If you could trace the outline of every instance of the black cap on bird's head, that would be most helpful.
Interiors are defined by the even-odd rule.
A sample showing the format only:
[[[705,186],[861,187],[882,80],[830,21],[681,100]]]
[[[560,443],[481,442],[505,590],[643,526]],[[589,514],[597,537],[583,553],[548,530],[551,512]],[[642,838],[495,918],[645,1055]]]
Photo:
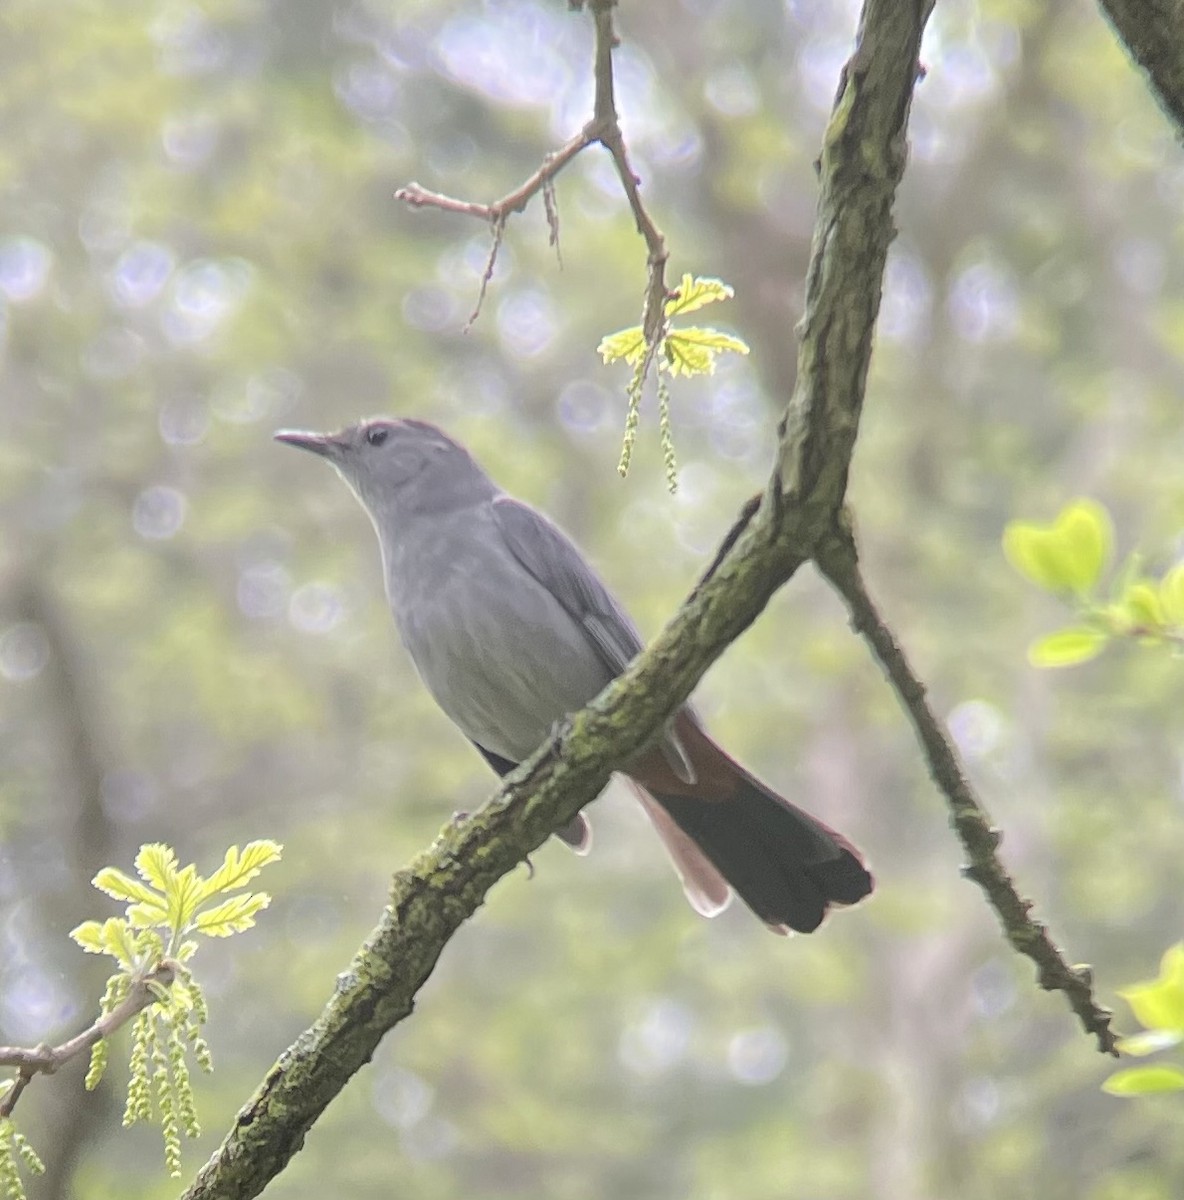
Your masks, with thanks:
[[[373,418],[331,434],[284,430],[275,433],[276,440],[317,454],[327,459],[341,474],[372,517],[382,534],[384,519],[398,520],[415,513],[448,511],[492,496],[497,490],[466,449],[431,423],[410,419]]]

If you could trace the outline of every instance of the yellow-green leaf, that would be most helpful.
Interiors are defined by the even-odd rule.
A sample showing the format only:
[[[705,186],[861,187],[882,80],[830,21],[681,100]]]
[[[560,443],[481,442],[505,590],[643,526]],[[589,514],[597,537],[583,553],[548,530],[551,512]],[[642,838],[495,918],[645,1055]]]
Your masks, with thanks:
[[[711,351],[679,337],[677,333],[670,333],[664,344],[664,367],[671,375],[692,377],[698,375],[711,374],[714,370],[714,357]]]
[[[70,931],[70,937],[85,951],[89,953],[102,954],[107,953],[107,946],[103,938],[102,925],[97,921],[91,920],[82,923]]]
[[[1184,1040],[1184,1031],[1152,1029],[1120,1039],[1117,1047],[1122,1054],[1140,1057],[1174,1047]]]
[[[144,880],[162,892],[167,893],[169,886],[175,879],[177,872],[177,859],[175,853],[169,846],[157,843],[142,846],[135,861],[138,872]]]
[[[1105,509],[1094,501],[1081,499],[1066,507],[1048,528],[1024,521],[1011,521],[1004,530],[1003,545],[1006,556],[1016,570],[1038,586],[1057,593],[1085,597],[1093,590],[1111,554],[1113,537],[1109,515]]]
[[[1142,632],[1156,632],[1161,630],[1165,624],[1157,587],[1146,581],[1136,581],[1130,585],[1118,603],[1128,624],[1128,628]]]
[[[140,940],[124,918],[109,918],[103,924],[104,936],[110,953],[124,966],[132,966],[140,955],[142,948]]]
[[[1005,555],[1015,570],[1037,586],[1053,592],[1063,592],[1066,587],[1058,556],[1052,550],[1048,531],[1030,522],[1012,521],[1005,526],[1002,542]]]
[[[1106,632],[1090,626],[1069,626],[1039,639],[1029,647],[1028,656],[1031,665],[1039,667],[1063,667],[1080,664],[1097,656],[1105,646],[1109,636]]]
[[[636,365],[644,357],[646,346],[643,330],[639,325],[605,336],[599,344],[598,350],[606,364],[623,359],[630,365]]]
[[[99,871],[92,880],[92,885],[118,901],[157,903],[162,898],[149,887],[114,867],[108,867]]]
[[[1102,1085],[1103,1090],[1114,1095],[1125,1096],[1160,1093],[1184,1090],[1184,1070],[1170,1065],[1156,1065],[1129,1068],[1115,1072]]]
[[[241,887],[259,874],[263,867],[279,860],[283,849],[278,843],[268,840],[258,840],[250,843],[240,852],[239,846],[231,846],[226,852],[222,866],[208,879],[202,882],[198,889],[197,902],[202,903],[214,895]]]
[[[194,924],[194,930],[213,937],[225,937],[252,927],[255,914],[270,904],[270,896],[265,893],[255,893],[234,897],[197,915]]]
[[[112,917],[101,923],[94,921],[84,922],[71,931],[70,936],[88,953],[109,954],[126,967],[131,967],[137,955],[135,938],[126,919]]]
[[[665,304],[665,314],[667,318],[694,311],[708,304],[732,298],[735,292],[732,288],[718,279],[693,277],[684,273],[674,295]]]
[[[1156,979],[1135,984],[1119,992],[1131,1007],[1136,1017],[1145,1028],[1157,1030],[1184,1030],[1184,943],[1178,943],[1167,950],[1162,958],[1160,974]]]
[[[1159,603],[1166,623],[1176,628],[1184,627],[1184,564],[1179,564],[1168,571],[1161,581],[1158,590]]]
[[[155,926],[169,924],[169,912],[163,897],[157,897],[152,900],[129,906],[126,911],[126,918],[132,926],[141,929]]]
[[[1079,595],[1087,594],[1096,584],[1112,553],[1113,531],[1109,513],[1103,506],[1090,499],[1078,499],[1061,512],[1054,523],[1053,530],[1063,546],[1067,561],[1072,564],[1073,578],[1072,590]]]
[[[680,327],[672,332],[669,337],[678,339],[683,342],[695,344],[716,352],[733,352],[746,355],[750,352],[749,346],[742,340],[734,336],[710,327]]]
[[[175,874],[167,890],[167,895],[170,925],[177,930],[185,929],[193,919],[197,909],[200,887],[203,882],[197,874],[194,864],[189,864]]]
[[[710,374],[715,370],[717,354],[721,352],[749,353],[749,348],[742,340],[711,328],[690,327],[671,330],[664,343],[665,355],[664,367],[671,374],[688,376]]]

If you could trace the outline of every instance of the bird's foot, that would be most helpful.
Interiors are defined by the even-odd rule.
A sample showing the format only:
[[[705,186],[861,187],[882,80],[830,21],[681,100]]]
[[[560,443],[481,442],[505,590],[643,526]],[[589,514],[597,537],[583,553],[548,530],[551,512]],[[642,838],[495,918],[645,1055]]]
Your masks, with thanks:
[[[570,714],[567,714],[552,722],[549,732],[549,741],[553,742],[557,742],[564,738],[572,729],[572,723]]]

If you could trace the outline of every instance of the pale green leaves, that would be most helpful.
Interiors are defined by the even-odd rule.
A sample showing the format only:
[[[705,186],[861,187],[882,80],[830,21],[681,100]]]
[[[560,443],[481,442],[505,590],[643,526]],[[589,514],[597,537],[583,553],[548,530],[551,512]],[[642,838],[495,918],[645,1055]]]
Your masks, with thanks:
[[[1115,638],[1124,637],[1179,647],[1184,644],[1184,564],[1172,568],[1159,580],[1146,576],[1137,557],[1132,555],[1111,580],[1109,597],[1100,596],[1100,584],[1115,554],[1113,526],[1108,511],[1094,500],[1080,499],[1070,503],[1047,527],[1024,521],[1011,522],[1004,531],[1003,549],[1012,566],[1031,582],[1061,598],[1075,610],[1074,622],[1034,642],[1029,649],[1029,661],[1039,667],[1063,667],[1084,663],[1097,656]]]
[[[714,373],[719,353],[730,352],[747,355],[749,346],[740,339],[713,328],[701,327],[670,327],[671,319],[734,296],[734,289],[717,279],[693,277],[684,273],[679,285],[664,305],[664,325],[657,344],[659,369],[674,375],[689,376]],[[643,327],[638,325],[607,336],[599,343],[598,350],[606,363],[622,360],[634,368],[644,361],[648,347]]]
[[[125,906],[125,916],[81,923],[70,935],[87,952],[112,956],[119,968],[109,980],[100,1006],[104,1015],[112,1014],[137,986],[149,988],[156,1002],[136,1014],[132,1028],[132,1048],[124,1125],[155,1118],[164,1133],[166,1167],[174,1177],[180,1173],[180,1134],[196,1137],[199,1131],[186,1056],[191,1050],[199,1068],[211,1069],[209,1050],[200,1032],[208,1014],[202,990],[186,965],[199,947],[192,934],[223,938],[250,928],[271,899],[266,893],[243,891],[264,867],[280,859],[281,847],[275,842],[263,840],[226,850],[222,865],[207,879],[191,864],[181,867],[174,851],[164,844],[144,845],[134,861],[138,878],[109,866],[94,877],[94,886]],[[106,1036],[95,1044],[85,1085],[92,1090],[100,1081],[110,1052]]]
[[[125,917],[85,922],[70,934],[88,952],[110,954],[125,968],[133,968],[141,955],[139,931],[155,930],[159,936],[163,957],[179,957],[183,961],[193,953],[184,940],[191,932],[222,938],[251,927],[257,913],[267,906],[271,898],[263,892],[240,895],[210,905],[212,900],[244,887],[265,866],[280,859],[281,847],[272,841],[259,841],[248,844],[241,852],[237,846],[228,848],[222,865],[208,880],[199,875],[193,863],[179,869],[175,853],[166,845],[154,844],[142,847],[135,861],[139,880],[111,866],[100,871],[92,881],[95,887],[128,906]]]
[[[1169,948],[1162,957],[1160,975],[1155,979],[1136,984],[1120,991],[1141,1024],[1148,1029],[1184,1032],[1184,943]]]
[[[1040,667],[1059,667],[1075,665],[1092,659],[1103,650],[1109,639],[1108,634],[1102,629],[1084,625],[1077,625],[1064,628],[1037,640],[1029,647],[1028,656],[1032,665]]]
[[[714,373],[718,353],[725,352],[747,354],[750,348],[740,339],[714,329],[693,327],[669,331],[664,341],[658,368],[674,376],[690,376]],[[622,360],[634,368],[643,362],[647,346],[641,327],[637,326],[605,337],[597,348],[606,363]]]
[[[668,378],[712,374],[721,353],[747,354],[750,348],[739,338],[710,327],[688,326],[672,327],[671,320],[716,302],[733,298],[733,289],[718,279],[693,277],[684,273],[678,287],[665,302],[661,319],[647,337],[648,315],[645,324],[619,331],[602,339],[597,349],[606,363],[623,361],[634,370],[626,392],[629,403],[619,471],[624,476],[628,471],[636,436],[642,392],[651,366],[657,362],[660,428],[668,486],[672,492],[677,487],[676,469],[671,426]]]
[[[1176,944],[1163,955],[1159,978],[1134,985],[1120,992],[1146,1031],[1120,1041],[1119,1048],[1123,1053],[1139,1057],[1177,1046],[1184,1040],[1184,944]],[[1103,1085],[1104,1090],[1114,1095],[1127,1096],[1184,1090],[1184,1070],[1174,1065],[1161,1063],[1123,1069],[1113,1074]]]
[[[1184,1070],[1168,1065],[1151,1065],[1118,1070],[1102,1084],[1103,1090],[1118,1096],[1144,1095],[1163,1092],[1184,1090]]]
[[[1093,500],[1080,499],[1063,509],[1051,526],[1043,527],[1030,522],[1013,521],[1005,529],[1003,543],[1005,553],[1014,567],[1033,582],[1046,590],[1085,599],[1091,594],[1111,556],[1113,547],[1113,531],[1108,512]]]

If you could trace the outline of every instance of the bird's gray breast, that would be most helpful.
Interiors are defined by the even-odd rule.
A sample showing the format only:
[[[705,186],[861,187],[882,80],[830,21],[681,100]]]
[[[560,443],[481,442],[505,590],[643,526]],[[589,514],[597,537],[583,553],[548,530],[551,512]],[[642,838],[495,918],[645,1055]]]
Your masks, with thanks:
[[[516,762],[526,758],[548,735],[554,722],[590,701],[612,676],[580,624],[518,561],[506,546],[486,507],[408,523],[396,546],[383,548],[388,595],[400,635],[425,684],[442,709],[467,736],[489,751]]]

